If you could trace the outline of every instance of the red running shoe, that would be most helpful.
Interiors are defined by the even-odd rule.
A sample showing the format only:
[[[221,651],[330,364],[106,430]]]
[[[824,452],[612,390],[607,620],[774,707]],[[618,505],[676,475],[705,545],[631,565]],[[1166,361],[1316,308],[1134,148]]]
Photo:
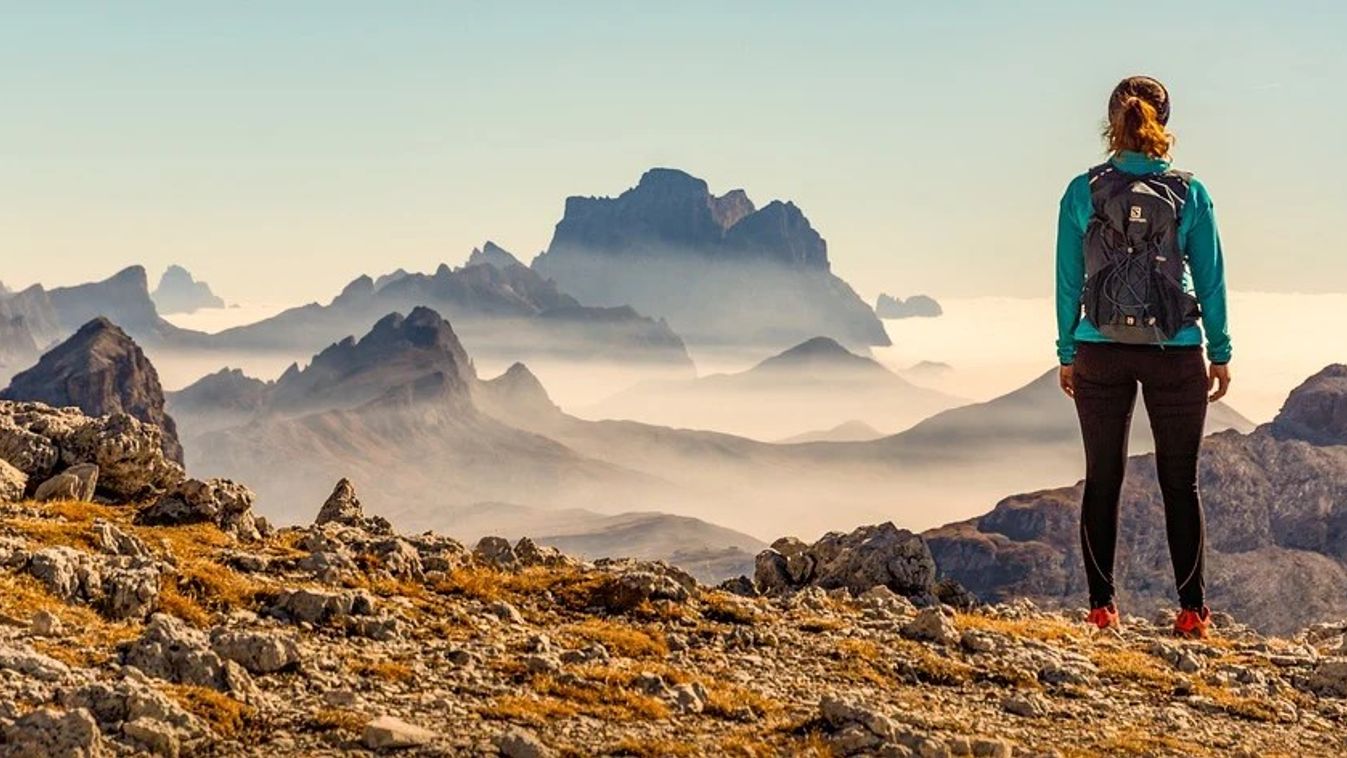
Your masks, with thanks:
[[[1118,627],[1120,623],[1120,617],[1115,603],[1108,604],[1110,605],[1092,608],[1087,617],[1087,622],[1101,630]]]
[[[1200,610],[1182,609],[1175,620],[1174,633],[1177,636],[1192,639],[1204,639],[1208,637],[1211,621],[1211,614],[1208,607],[1204,606]]]

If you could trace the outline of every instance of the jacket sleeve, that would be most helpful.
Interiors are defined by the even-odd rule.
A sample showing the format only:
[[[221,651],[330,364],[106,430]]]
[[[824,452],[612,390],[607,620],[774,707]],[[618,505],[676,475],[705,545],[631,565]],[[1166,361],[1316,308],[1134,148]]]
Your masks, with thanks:
[[[1191,182],[1187,210],[1195,214],[1186,239],[1185,248],[1193,281],[1194,291],[1202,312],[1202,321],[1206,336],[1208,358],[1213,363],[1220,364],[1230,362],[1232,350],[1227,318],[1227,299],[1223,253],[1211,199],[1204,186],[1195,179]]]
[[[1082,246],[1088,212],[1082,213],[1082,207],[1088,209],[1090,203],[1088,179],[1083,175],[1073,180],[1068,186],[1060,202],[1056,246],[1056,279],[1057,355],[1061,365],[1070,365],[1074,360],[1076,349],[1074,334],[1081,317],[1080,299],[1085,276]]]

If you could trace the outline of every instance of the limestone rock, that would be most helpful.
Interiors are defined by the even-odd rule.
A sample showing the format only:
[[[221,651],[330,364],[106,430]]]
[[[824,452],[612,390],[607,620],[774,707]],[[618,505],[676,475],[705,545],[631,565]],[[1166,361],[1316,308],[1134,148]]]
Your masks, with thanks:
[[[425,745],[433,741],[436,736],[433,732],[406,722],[394,717],[385,715],[377,718],[366,724],[363,731],[362,740],[366,747],[373,750],[404,748]]]
[[[26,490],[28,479],[27,475],[21,470],[12,465],[0,457],[0,503],[7,502],[15,502],[23,499]]]
[[[902,628],[902,634],[907,637],[919,640],[934,642],[944,645],[954,645],[959,643],[961,639],[960,632],[953,622],[944,612],[940,606],[931,606],[921,610],[914,619]]]
[[[135,667],[149,676],[177,683],[192,684],[238,695],[246,699],[254,690],[250,677],[242,667],[232,661],[222,659],[212,648],[205,634],[188,626],[178,618],[156,613],[150,620],[140,638],[124,645],[121,658],[125,665]]]
[[[214,479],[206,480],[188,479],[181,482],[151,505],[139,512],[136,517],[136,523],[151,525],[172,525],[196,523],[214,523],[224,531],[242,540],[255,541],[262,537],[251,509],[256,495],[246,487],[227,479]]]
[[[792,538],[783,538],[758,556],[755,579],[760,591],[766,594],[776,594],[803,586],[814,585],[827,589],[845,588],[856,595],[877,586],[884,586],[904,596],[930,596],[935,586],[935,563],[923,539],[890,523],[862,527],[850,533],[830,532],[810,546]]]
[[[23,758],[42,756],[46,758],[94,758],[107,754],[101,732],[88,710],[81,709],[65,712],[50,708],[40,708],[29,713],[4,729],[0,741],[0,756]]]
[[[365,515],[363,508],[356,494],[354,486],[349,479],[343,478],[338,481],[329,497],[322,506],[314,522],[316,526],[333,523],[359,528],[378,534],[392,534],[391,524],[381,517],[369,517]]]
[[[554,755],[554,751],[549,748],[534,734],[530,731],[521,727],[514,727],[496,739],[496,747],[505,758],[549,758]]]
[[[36,488],[33,499],[40,502],[59,500],[92,501],[99,476],[98,465],[84,463],[77,464],[46,480]]]
[[[217,626],[211,633],[210,642],[212,649],[223,658],[236,662],[252,674],[268,674],[296,667],[300,664],[299,646],[293,637],[275,632],[233,630]]]

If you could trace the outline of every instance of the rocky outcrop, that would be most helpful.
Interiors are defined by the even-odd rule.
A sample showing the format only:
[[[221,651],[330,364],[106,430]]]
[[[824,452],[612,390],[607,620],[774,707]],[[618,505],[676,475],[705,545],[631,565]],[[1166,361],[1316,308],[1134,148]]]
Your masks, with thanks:
[[[810,585],[828,589],[844,589],[857,595],[880,585],[901,595],[931,602],[936,584],[936,565],[922,537],[888,523],[860,528],[850,533],[830,532],[811,545],[789,537],[776,540],[770,549],[759,554],[756,563],[755,581],[760,591],[771,594],[796,590]]]
[[[268,527],[253,515],[254,493],[245,486],[226,479],[212,479],[208,480],[186,479],[177,484],[136,515],[137,523],[148,525],[175,525],[205,523],[215,524],[222,531],[241,540],[252,541],[259,539]]]
[[[937,300],[925,295],[914,295],[905,300],[886,294],[879,294],[874,310],[880,319],[925,318],[942,316],[943,311]]]
[[[1347,445],[1311,442],[1342,440],[1347,428],[1336,415],[1347,392],[1339,367],[1330,367],[1291,393],[1278,420],[1246,434],[1228,431],[1205,438],[1198,482],[1204,503],[1208,560],[1207,592],[1212,604],[1267,632],[1285,633],[1317,620],[1347,614]],[[985,601],[995,601],[1022,596],[1052,604],[1084,603],[1086,585],[1078,541],[1078,513],[1082,484],[1012,496],[981,517],[936,529],[925,535],[942,573],[956,578]],[[1124,590],[1119,602],[1130,611],[1148,615],[1173,604],[1173,570],[1163,529],[1164,513],[1152,455],[1130,458],[1124,485],[1117,572]]]
[[[98,468],[97,491],[121,502],[168,489],[183,479],[183,471],[180,465],[165,456],[161,428],[141,422],[122,412],[92,419],[73,407],[55,408],[39,403],[23,403],[0,400],[0,457],[24,474],[30,491],[51,477],[80,464],[92,464]]]
[[[1271,430],[1274,436],[1282,440],[1299,439],[1315,445],[1347,445],[1347,365],[1333,364],[1308,379],[1292,392],[1272,423]]]
[[[631,305],[640,311],[667,319],[685,339],[716,344],[786,345],[817,334],[827,334],[852,346],[889,345],[881,323],[845,282],[831,274],[826,243],[794,203],[775,201],[757,210],[741,189],[716,198],[703,180],[674,169],[656,168],[646,172],[637,185],[615,198],[569,197],[548,249],[533,262],[532,267],[590,305]],[[770,302],[792,302],[790,310],[766,307]]]
[[[201,309],[226,307],[224,301],[213,293],[207,283],[195,280],[190,272],[178,265],[170,265],[165,271],[151,297],[158,312],[162,314],[189,313]]]
[[[45,293],[61,330],[61,336],[70,334],[94,319],[105,318],[116,324],[144,344],[189,344],[202,335],[177,328],[159,316],[150,295],[147,272],[143,266],[136,265],[124,269],[105,280],[67,287],[53,288]]]
[[[136,343],[121,329],[101,316],[87,323],[72,337],[42,356],[36,366],[15,376],[8,388],[0,392],[0,399],[39,402],[56,407],[74,406],[91,416],[124,413],[160,428],[164,453],[170,460],[182,463],[183,452],[177,437],[176,425],[166,412],[164,394],[157,372]]]

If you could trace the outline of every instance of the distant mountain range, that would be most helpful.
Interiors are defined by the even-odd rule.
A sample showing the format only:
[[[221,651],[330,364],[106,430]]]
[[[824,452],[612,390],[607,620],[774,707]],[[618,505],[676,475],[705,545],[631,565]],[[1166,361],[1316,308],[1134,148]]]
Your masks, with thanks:
[[[229,350],[282,350],[303,354],[350,335],[361,333],[368,325],[389,312],[406,312],[423,305],[451,317],[461,338],[482,356],[509,361],[556,358],[662,365],[682,371],[691,371],[691,363],[681,339],[666,324],[643,316],[628,306],[586,307],[491,242],[480,250],[476,250],[466,266],[455,269],[443,264],[432,274],[397,272],[374,279],[364,275],[353,280],[328,305],[311,304],[287,310],[271,318],[222,332],[211,339],[213,347]]]
[[[826,243],[795,204],[775,200],[759,210],[741,189],[714,197],[704,181],[676,169],[658,168],[647,171],[635,186],[615,198],[569,197],[548,248],[531,266],[585,303],[600,305],[629,304],[644,313],[663,318],[691,344],[702,346],[740,345],[781,349],[820,334],[859,349],[891,343],[874,313],[844,281],[831,273]]]
[[[775,440],[857,419],[893,433],[942,410],[964,404],[964,400],[912,384],[870,358],[854,354],[832,339],[817,336],[766,360],[745,372],[713,375],[697,379],[645,382],[584,410],[583,415],[594,418],[629,418],[657,424],[719,430],[765,440]]]
[[[1334,364],[1293,390],[1275,421],[1248,432],[1230,430],[1205,438],[1198,484],[1205,504],[1210,604],[1270,633],[1287,633],[1314,621],[1347,616],[1347,366]],[[1077,528],[1081,488],[1080,484],[1007,497],[986,515],[936,529],[926,535],[940,568],[986,600],[1025,596],[1050,605],[1083,605],[1086,589]],[[1130,458],[1123,498],[1118,567],[1122,610],[1143,615],[1174,605],[1172,569],[1165,539],[1163,507],[1151,454]]]

